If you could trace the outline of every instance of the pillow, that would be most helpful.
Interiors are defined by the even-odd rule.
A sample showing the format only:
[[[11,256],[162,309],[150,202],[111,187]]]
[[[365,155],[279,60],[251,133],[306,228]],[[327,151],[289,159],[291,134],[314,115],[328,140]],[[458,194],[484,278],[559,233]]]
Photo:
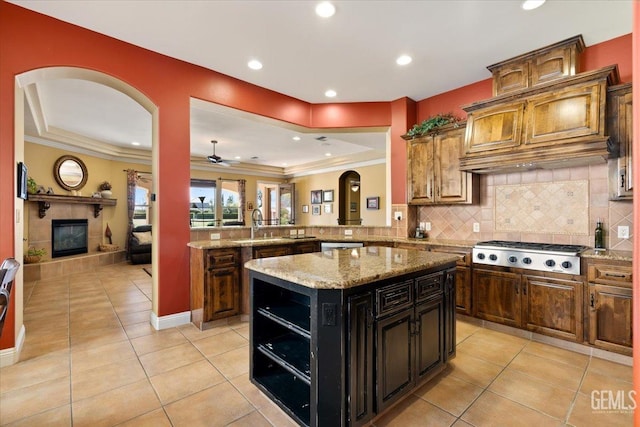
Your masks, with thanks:
[[[152,242],[152,236],[150,231],[148,232],[132,232],[133,236],[137,239],[139,244],[141,245],[146,244],[151,244]]]

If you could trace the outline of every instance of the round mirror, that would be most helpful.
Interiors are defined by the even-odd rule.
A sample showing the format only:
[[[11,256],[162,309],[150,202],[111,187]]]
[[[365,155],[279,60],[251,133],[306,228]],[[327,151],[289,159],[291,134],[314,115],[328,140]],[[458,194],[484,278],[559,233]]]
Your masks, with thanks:
[[[88,176],[87,170],[85,164],[78,158],[74,156],[66,155],[58,158],[54,165],[54,176],[58,184],[65,189],[69,191],[82,189],[86,183]]]

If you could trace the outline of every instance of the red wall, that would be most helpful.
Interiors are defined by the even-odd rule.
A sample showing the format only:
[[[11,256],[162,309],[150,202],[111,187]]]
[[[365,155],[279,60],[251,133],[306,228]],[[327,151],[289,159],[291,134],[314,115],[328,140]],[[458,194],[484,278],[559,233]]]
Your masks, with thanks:
[[[190,158],[189,99],[194,97],[308,127],[370,127],[391,126],[389,103],[366,103],[313,105],[206,69],[173,59],[25,9],[5,2],[0,2],[0,228],[0,260],[13,255],[14,213],[14,77],[29,70],[55,66],[70,66],[96,70],[120,79],[146,94],[159,109],[159,168],[157,175],[159,190],[156,204],[159,212],[159,268],[158,317],[189,310],[189,276],[187,243],[190,237],[188,223],[175,219],[188,217]],[[14,313],[10,312],[4,327],[0,348],[14,347]]]
[[[406,203],[406,150],[401,135],[415,123],[435,113],[455,111],[460,105],[491,97],[490,82],[483,81],[415,103],[406,97],[390,103],[384,102],[314,105],[196,66],[158,54],[34,12],[0,0],[0,260],[13,255],[14,217],[14,80],[16,75],[35,69],[57,66],[69,66],[91,69],[111,75],[140,90],[159,108],[159,166],[157,174],[159,192],[156,206],[159,213],[159,268],[158,317],[186,311],[189,307],[189,276],[187,243],[190,235],[187,223],[175,219],[188,217],[189,157],[189,98],[194,97],[307,127],[391,127],[392,203]],[[631,76],[631,35],[587,49],[585,63],[590,69],[618,62],[622,75]],[[10,311],[0,342],[0,349],[14,346],[14,315]]]

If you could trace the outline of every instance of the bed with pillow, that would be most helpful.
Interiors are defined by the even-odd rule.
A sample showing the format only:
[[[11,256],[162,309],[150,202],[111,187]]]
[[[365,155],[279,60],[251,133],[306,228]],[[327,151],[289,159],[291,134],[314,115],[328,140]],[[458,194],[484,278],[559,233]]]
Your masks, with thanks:
[[[151,263],[152,237],[151,231],[152,225],[139,225],[141,226],[134,227],[129,238],[129,243],[128,256],[132,264],[147,264]]]

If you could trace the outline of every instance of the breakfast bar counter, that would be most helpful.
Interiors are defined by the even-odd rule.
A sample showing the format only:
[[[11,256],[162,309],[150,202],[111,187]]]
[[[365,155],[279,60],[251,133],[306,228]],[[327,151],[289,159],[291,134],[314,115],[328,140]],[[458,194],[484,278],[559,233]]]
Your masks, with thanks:
[[[307,426],[348,425],[354,426],[367,424],[399,400],[443,370],[448,360],[455,356],[455,255],[389,247],[370,246],[353,249],[335,249],[328,251],[250,260],[245,265],[250,277],[250,325],[250,380],[299,424]]]

